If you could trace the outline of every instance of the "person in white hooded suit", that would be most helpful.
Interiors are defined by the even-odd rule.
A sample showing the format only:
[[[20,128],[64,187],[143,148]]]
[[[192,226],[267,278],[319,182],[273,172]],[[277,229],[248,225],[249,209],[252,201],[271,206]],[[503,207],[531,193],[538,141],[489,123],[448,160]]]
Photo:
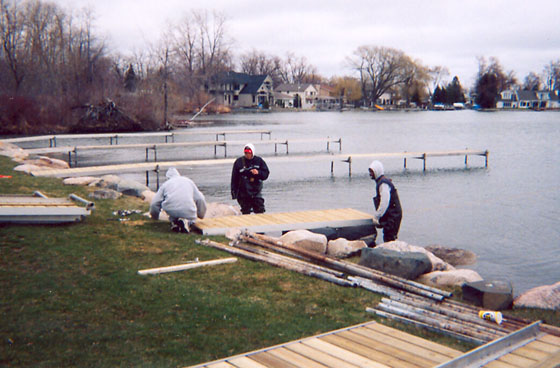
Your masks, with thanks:
[[[206,205],[205,198],[192,180],[186,177],[181,176],[175,167],[167,170],[166,177],[169,179],[161,186],[152,200],[150,207],[150,214],[153,219],[158,219],[162,209],[168,214],[172,230],[179,232],[189,232],[191,225],[195,222],[197,218],[203,218],[206,212]]]
[[[375,210],[374,216],[379,223],[379,227],[383,228],[383,238],[384,242],[392,241],[397,239],[398,233],[402,218],[402,210],[397,190],[390,179],[384,175],[384,169],[382,163],[378,161],[373,161],[370,165],[368,169],[371,179],[376,181],[376,187],[373,198]]]

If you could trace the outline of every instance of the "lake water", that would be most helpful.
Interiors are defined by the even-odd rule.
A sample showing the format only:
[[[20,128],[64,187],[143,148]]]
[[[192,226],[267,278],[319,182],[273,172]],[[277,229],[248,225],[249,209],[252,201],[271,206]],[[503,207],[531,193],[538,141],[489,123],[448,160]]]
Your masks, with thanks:
[[[386,172],[398,189],[404,213],[399,239],[415,245],[425,246],[434,244],[471,250],[478,256],[477,264],[467,267],[477,271],[485,279],[511,280],[516,295],[531,288],[560,282],[560,112],[480,112],[465,110],[440,112],[312,112],[225,115],[200,119],[209,124],[193,130],[269,129],[273,139],[342,138],[342,154],[360,153],[455,150],[466,149],[489,150],[489,166],[485,168],[484,157],[471,156],[466,167],[462,156],[428,159],[426,173],[421,160],[408,160],[406,170],[401,159],[382,159]],[[352,177],[348,177],[348,165],[343,162],[335,162],[332,176],[329,161],[283,162],[268,161],[271,174],[263,189],[268,212],[340,208],[349,207],[368,212],[372,211],[372,194],[375,186],[366,171],[371,159],[355,159],[352,164]],[[232,204],[229,187],[231,164],[179,170],[194,180],[210,202],[218,201]],[[80,153],[80,165],[88,165],[118,162],[143,161],[146,153],[141,149],[108,154]],[[158,160],[214,158],[213,147],[198,148],[178,148],[167,151],[158,151]],[[293,144],[289,145],[291,155],[326,153],[326,143]],[[265,158],[275,155],[273,146],[257,145],[257,154]],[[260,135],[244,136],[230,135],[227,139],[254,142],[261,139]],[[242,145],[228,147],[228,158],[241,155]],[[175,140],[214,140],[214,135],[196,137],[182,136]],[[145,182],[145,173],[130,176],[141,182]],[[285,156],[285,147],[278,146],[278,156]],[[331,145],[331,151],[338,154],[338,145]],[[223,157],[223,148],[218,148],[218,158]],[[119,140],[123,143],[139,142],[130,140]]]

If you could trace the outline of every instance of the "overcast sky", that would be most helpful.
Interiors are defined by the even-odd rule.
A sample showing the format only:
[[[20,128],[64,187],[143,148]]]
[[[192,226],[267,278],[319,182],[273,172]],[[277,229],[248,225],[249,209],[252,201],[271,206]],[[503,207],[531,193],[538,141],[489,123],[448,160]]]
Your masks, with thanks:
[[[497,57],[506,71],[513,70],[521,83],[529,72],[541,73],[546,63],[560,59],[560,0],[437,0],[417,1],[393,0],[377,1],[355,0],[286,0],[282,1],[246,0],[53,0],[65,9],[80,9],[89,5],[96,17],[96,32],[108,38],[111,51],[126,54],[158,39],[167,24],[178,21],[191,9],[219,10],[227,17],[227,27],[234,42],[236,55],[254,49],[282,57],[289,51],[305,57],[324,77],[352,75],[344,60],[363,44],[392,47],[400,50],[428,66],[442,65],[448,68],[452,77],[457,75],[464,87],[471,88],[478,69],[477,56]]]

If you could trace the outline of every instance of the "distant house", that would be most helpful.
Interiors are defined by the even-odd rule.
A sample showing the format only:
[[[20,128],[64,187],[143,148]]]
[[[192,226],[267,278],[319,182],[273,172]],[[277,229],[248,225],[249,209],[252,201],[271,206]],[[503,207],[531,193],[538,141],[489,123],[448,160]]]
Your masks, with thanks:
[[[318,96],[318,90],[313,84],[307,83],[305,84],[282,84],[276,87],[275,86],[275,91],[292,97],[293,102],[291,107],[307,109],[310,109],[314,107]]]
[[[273,92],[273,83],[271,77],[267,75],[252,75],[230,71],[215,76],[208,88],[208,93],[212,94],[216,98],[218,103],[235,108],[245,108],[249,107],[262,108],[268,108],[273,105],[274,101]]]
[[[516,109],[518,106],[518,101],[516,91],[512,90],[505,90],[500,93],[496,106],[499,109]]]
[[[499,109],[556,109],[560,108],[560,102],[558,94],[558,91],[539,91],[517,90],[505,90],[500,92],[496,107]]]
[[[335,96],[335,89],[332,87],[325,84],[320,84],[315,86],[318,91],[316,103],[316,108],[319,110],[332,110],[341,108],[342,100],[341,96]]]

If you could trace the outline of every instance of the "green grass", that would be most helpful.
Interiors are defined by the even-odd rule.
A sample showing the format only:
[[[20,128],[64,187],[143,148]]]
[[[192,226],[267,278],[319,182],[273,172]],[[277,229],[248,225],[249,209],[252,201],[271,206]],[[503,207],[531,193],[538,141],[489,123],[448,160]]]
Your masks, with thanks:
[[[132,215],[130,221],[118,222],[112,212],[119,209],[147,209],[148,205],[136,198],[122,197],[116,200],[96,200],[96,211],[82,222],[68,225],[0,225],[0,288],[2,292],[0,303],[0,366],[93,366],[97,367],[138,366],[177,367],[212,360],[376,319],[365,311],[366,306],[376,306],[381,297],[365,290],[345,288],[289,271],[242,259],[235,263],[160,275],[141,276],[136,273],[141,269],[179,264],[199,258],[200,261],[228,257],[232,255],[194,243],[201,235],[171,233],[167,223],[152,221],[140,215]],[[10,179],[0,179],[0,192],[4,194],[29,194],[38,189],[49,197],[64,197],[73,192],[85,199],[92,188],[63,186],[60,179],[37,178],[11,171],[15,163],[0,156],[0,174],[14,176]],[[463,350],[470,346],[410,327],[403,327],[409,331]],[[557,314],[551,313],[552,323],[558,324]],[[214,237],[216,241],[226,242],[226,238]]]

